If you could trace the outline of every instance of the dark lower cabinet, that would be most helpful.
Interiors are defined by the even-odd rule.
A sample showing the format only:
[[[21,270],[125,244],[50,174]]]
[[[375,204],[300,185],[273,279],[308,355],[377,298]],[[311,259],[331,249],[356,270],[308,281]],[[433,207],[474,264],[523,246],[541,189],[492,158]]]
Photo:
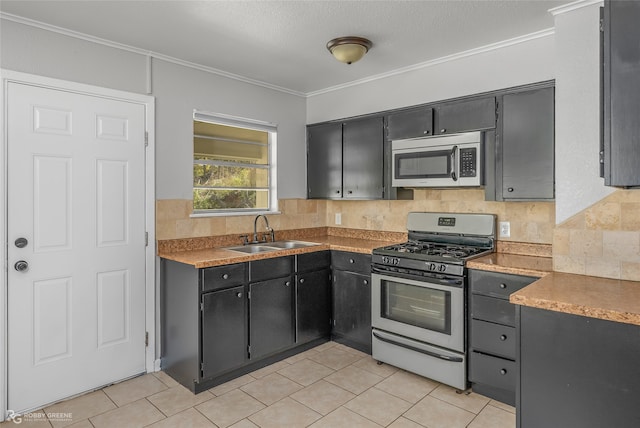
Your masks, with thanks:
[[[469,377],[474,391],[510,405],[516,405],[516,380],[517,376],[516,363],[516,306],[510,303],[508,299],[510,294],[535,281],[538,278],[470,269],[468,270],[470,292],[469,303],[470,314],[469,319]]]
[[[518,306],[519,354],[518,362],[519,376],[517,403],[517,426],[521,428],[556,427],[571,428],[640,427],[640,410],[638,395],[640,384],[640,366],[637,359],[640,354],[640,326],[621,323],[528,307]]]
[[[250,341],[250,359],[256,359],[269,355],[293,345],[294,341],[294,286],[292,276],[288,276],[249,284],[249,319]]]
[[[296,321],[296,339],[297,343],[305,343],[315,339],[328,336],[331,330],[330,320],[331,318],[331,297],[330,295],[331,273],[329,266],[324,269],[310,272],[299,273],[297,277],[297,293],[296,297],[297,301],[296,308],[297,312]]]
[[[239,286],[228,289],[202,294],[202,342],[206,345],[202,349],[202,374],[204,378],[212,377],[243,365],[247,359],[247,311],[245,287]]]
[[[333,308],[332,339],[338,342],[362,351],[371,354],[371,255],[338,251],[332,251],[332,257],[333,279],[332,290]]]

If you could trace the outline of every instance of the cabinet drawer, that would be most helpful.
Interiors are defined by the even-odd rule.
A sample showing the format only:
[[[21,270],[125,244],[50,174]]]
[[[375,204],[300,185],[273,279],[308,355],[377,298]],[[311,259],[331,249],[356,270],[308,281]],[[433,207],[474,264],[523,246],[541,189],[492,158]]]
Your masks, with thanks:
[[[371,255],[357,253],[338,251],[334,251],[332,255],[332,264],[334,269],[367,274],[371,274]]]
[[[226,288],[233,286],[245,284],[246,274],[246,263],[239,263],[202,269],[202,285],[201,290],[202,292]]]
[[[270,279],[280,278],[291,275],[293,272],[293,261],[294,256],[286,256],[282,257],[279,257],[254,261],[249,262],[249,282],[255,282]]]
[[[481,294],[493,297],[508,299],[510,294],[530,284],[539,278],[491,272],[476,270],[469,270],[469,281],[472,293]]]
[[[329,251],[320,251],[316,252],[301,254],[297,255],[297,265],[296,272],[302,272],[322,269],[330,266],[331,262],[331,256]]]
[[[515,305],[511,304],[508,300],[504,300],[495,298],[478,295],[472,295],[471,300],[471,317],[477,319],[505,325],[515,327]]]
[[[470,381],[493,386],[507,390],[515,391],[516,383],[516,363],[512,361],[475,352],[471,352],[469,357],[470,361]]]
[[[471,347],[475,350],[511,359],[515,359],[516,348],[515,339],[515,328],[473,319],[471,322]]]

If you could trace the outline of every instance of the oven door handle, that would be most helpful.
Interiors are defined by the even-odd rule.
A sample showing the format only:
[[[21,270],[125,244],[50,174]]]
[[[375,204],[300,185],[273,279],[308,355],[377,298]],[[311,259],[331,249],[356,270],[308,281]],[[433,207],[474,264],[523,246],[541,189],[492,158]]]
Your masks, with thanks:
[[[418,348],[405,343],[398,342],[382,336],[374,331],[372,331],[373,336],[382,341],[393,345],[398,346],[433,357],[451,362],[464,362],[463,358],[454,356],[445,355]]]

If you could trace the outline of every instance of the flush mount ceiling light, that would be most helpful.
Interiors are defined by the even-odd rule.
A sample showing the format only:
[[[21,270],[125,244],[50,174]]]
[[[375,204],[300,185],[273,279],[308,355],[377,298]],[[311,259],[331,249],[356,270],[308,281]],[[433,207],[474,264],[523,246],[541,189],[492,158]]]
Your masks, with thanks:
[[[359,60],[365,55],[372,46],[372,42],[364,38],[352,36],[345,37],[341,37],[333,39],[327,43],[327,48],[336,59],[347,64],[350,64]]]

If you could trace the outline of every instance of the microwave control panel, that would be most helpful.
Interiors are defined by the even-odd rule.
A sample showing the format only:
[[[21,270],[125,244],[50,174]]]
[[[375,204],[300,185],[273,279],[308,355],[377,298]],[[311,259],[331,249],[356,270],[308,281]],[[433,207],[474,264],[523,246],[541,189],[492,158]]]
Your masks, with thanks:
[[[477,152],[476,148],[466,148],[460,150],[460,177],[475,177],[477,173],[476,169],[477,157]]]

